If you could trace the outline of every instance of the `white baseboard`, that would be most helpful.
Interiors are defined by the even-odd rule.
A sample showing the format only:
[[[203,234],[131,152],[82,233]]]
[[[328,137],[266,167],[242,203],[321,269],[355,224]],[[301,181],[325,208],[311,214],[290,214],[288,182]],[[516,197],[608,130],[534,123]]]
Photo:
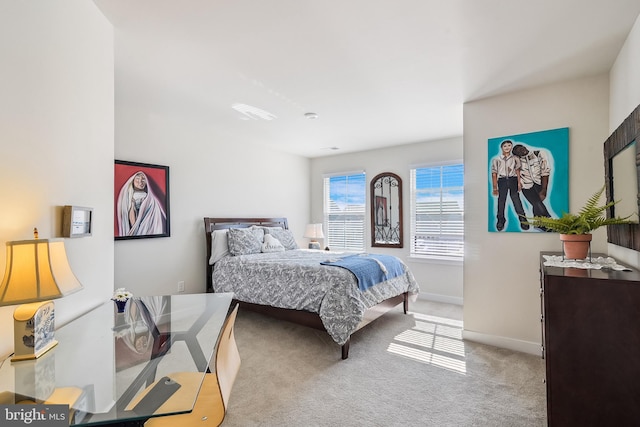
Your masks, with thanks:
[[[542,347],[541,343],[529,342],[510,338],[485,334],[467,330],[463,330],[462,334],[463,340],[467,340],[493,346],[512,350],[542,357],[541,351]]]
[[[427,293],[422,293],[422,292],[418,294],[418,299],[431,301],[445,303],[463,306],[463,298],[459,297],[454,297],[446,295]]]

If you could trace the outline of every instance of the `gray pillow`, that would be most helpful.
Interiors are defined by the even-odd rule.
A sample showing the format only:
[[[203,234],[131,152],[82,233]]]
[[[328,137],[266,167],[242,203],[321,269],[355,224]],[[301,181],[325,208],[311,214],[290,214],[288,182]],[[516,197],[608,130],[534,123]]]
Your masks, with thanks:
[[[228,243],[229,251],[233,256],[260,253],[262,248],[262,243],[264,232],[262,229],[254,228],[230,228],[228,234]]]
[[[297,243],[291,230],[275,227],[265,227],[265,232],[271,235],[281,242],[285,249],[288,250],[298,249]]]
[[[260,242],[262,244],[264,240],[265,231],[262,227],[254,225],[250,227],[250,228],[256,237]]]

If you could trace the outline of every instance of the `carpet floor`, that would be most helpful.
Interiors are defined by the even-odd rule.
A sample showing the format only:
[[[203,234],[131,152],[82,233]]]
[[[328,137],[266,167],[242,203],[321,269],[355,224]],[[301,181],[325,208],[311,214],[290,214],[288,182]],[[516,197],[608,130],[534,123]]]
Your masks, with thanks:
[[[419,300],[410,304],[410,313],[405,315],[399,306],[352,336],[349,359],[341,360],[339,347],[326,333],[240,309],[236,323],[236,339],[242,359],[242,364],[232,392],[227,415],[223,423],[225,427],[272,426],[440,426],[546,426],[546,403],[544,379],[544,361],[539,357],[462,340],[462,307]]]

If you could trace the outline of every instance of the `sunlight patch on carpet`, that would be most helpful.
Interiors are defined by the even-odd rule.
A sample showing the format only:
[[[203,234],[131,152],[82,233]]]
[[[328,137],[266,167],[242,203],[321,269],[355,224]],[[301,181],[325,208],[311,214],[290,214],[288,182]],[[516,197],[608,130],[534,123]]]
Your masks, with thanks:
[[[465,348],[462,339],[462,332],[463,322],[435,316],[413,313],[416,320],[415,326],[397,335],[387,349],[388,352],[463,374],[466,374]]]
[[[463,321],[441,317],[429,315],[418,313],[410,313],[416,320],[420,320],[435,323],[441,325],[448,325],[453,326],[459,328],[463,328]]]

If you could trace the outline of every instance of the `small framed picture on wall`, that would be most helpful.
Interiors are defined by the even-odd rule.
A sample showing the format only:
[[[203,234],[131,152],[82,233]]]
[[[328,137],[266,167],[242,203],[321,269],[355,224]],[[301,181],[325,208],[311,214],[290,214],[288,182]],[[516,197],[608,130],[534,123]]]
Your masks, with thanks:
[[[63,216],[62,237],[72,237],[70,238],[92,236],[92,209],[87,207],[71,206],[68,205],[63,207]]]

